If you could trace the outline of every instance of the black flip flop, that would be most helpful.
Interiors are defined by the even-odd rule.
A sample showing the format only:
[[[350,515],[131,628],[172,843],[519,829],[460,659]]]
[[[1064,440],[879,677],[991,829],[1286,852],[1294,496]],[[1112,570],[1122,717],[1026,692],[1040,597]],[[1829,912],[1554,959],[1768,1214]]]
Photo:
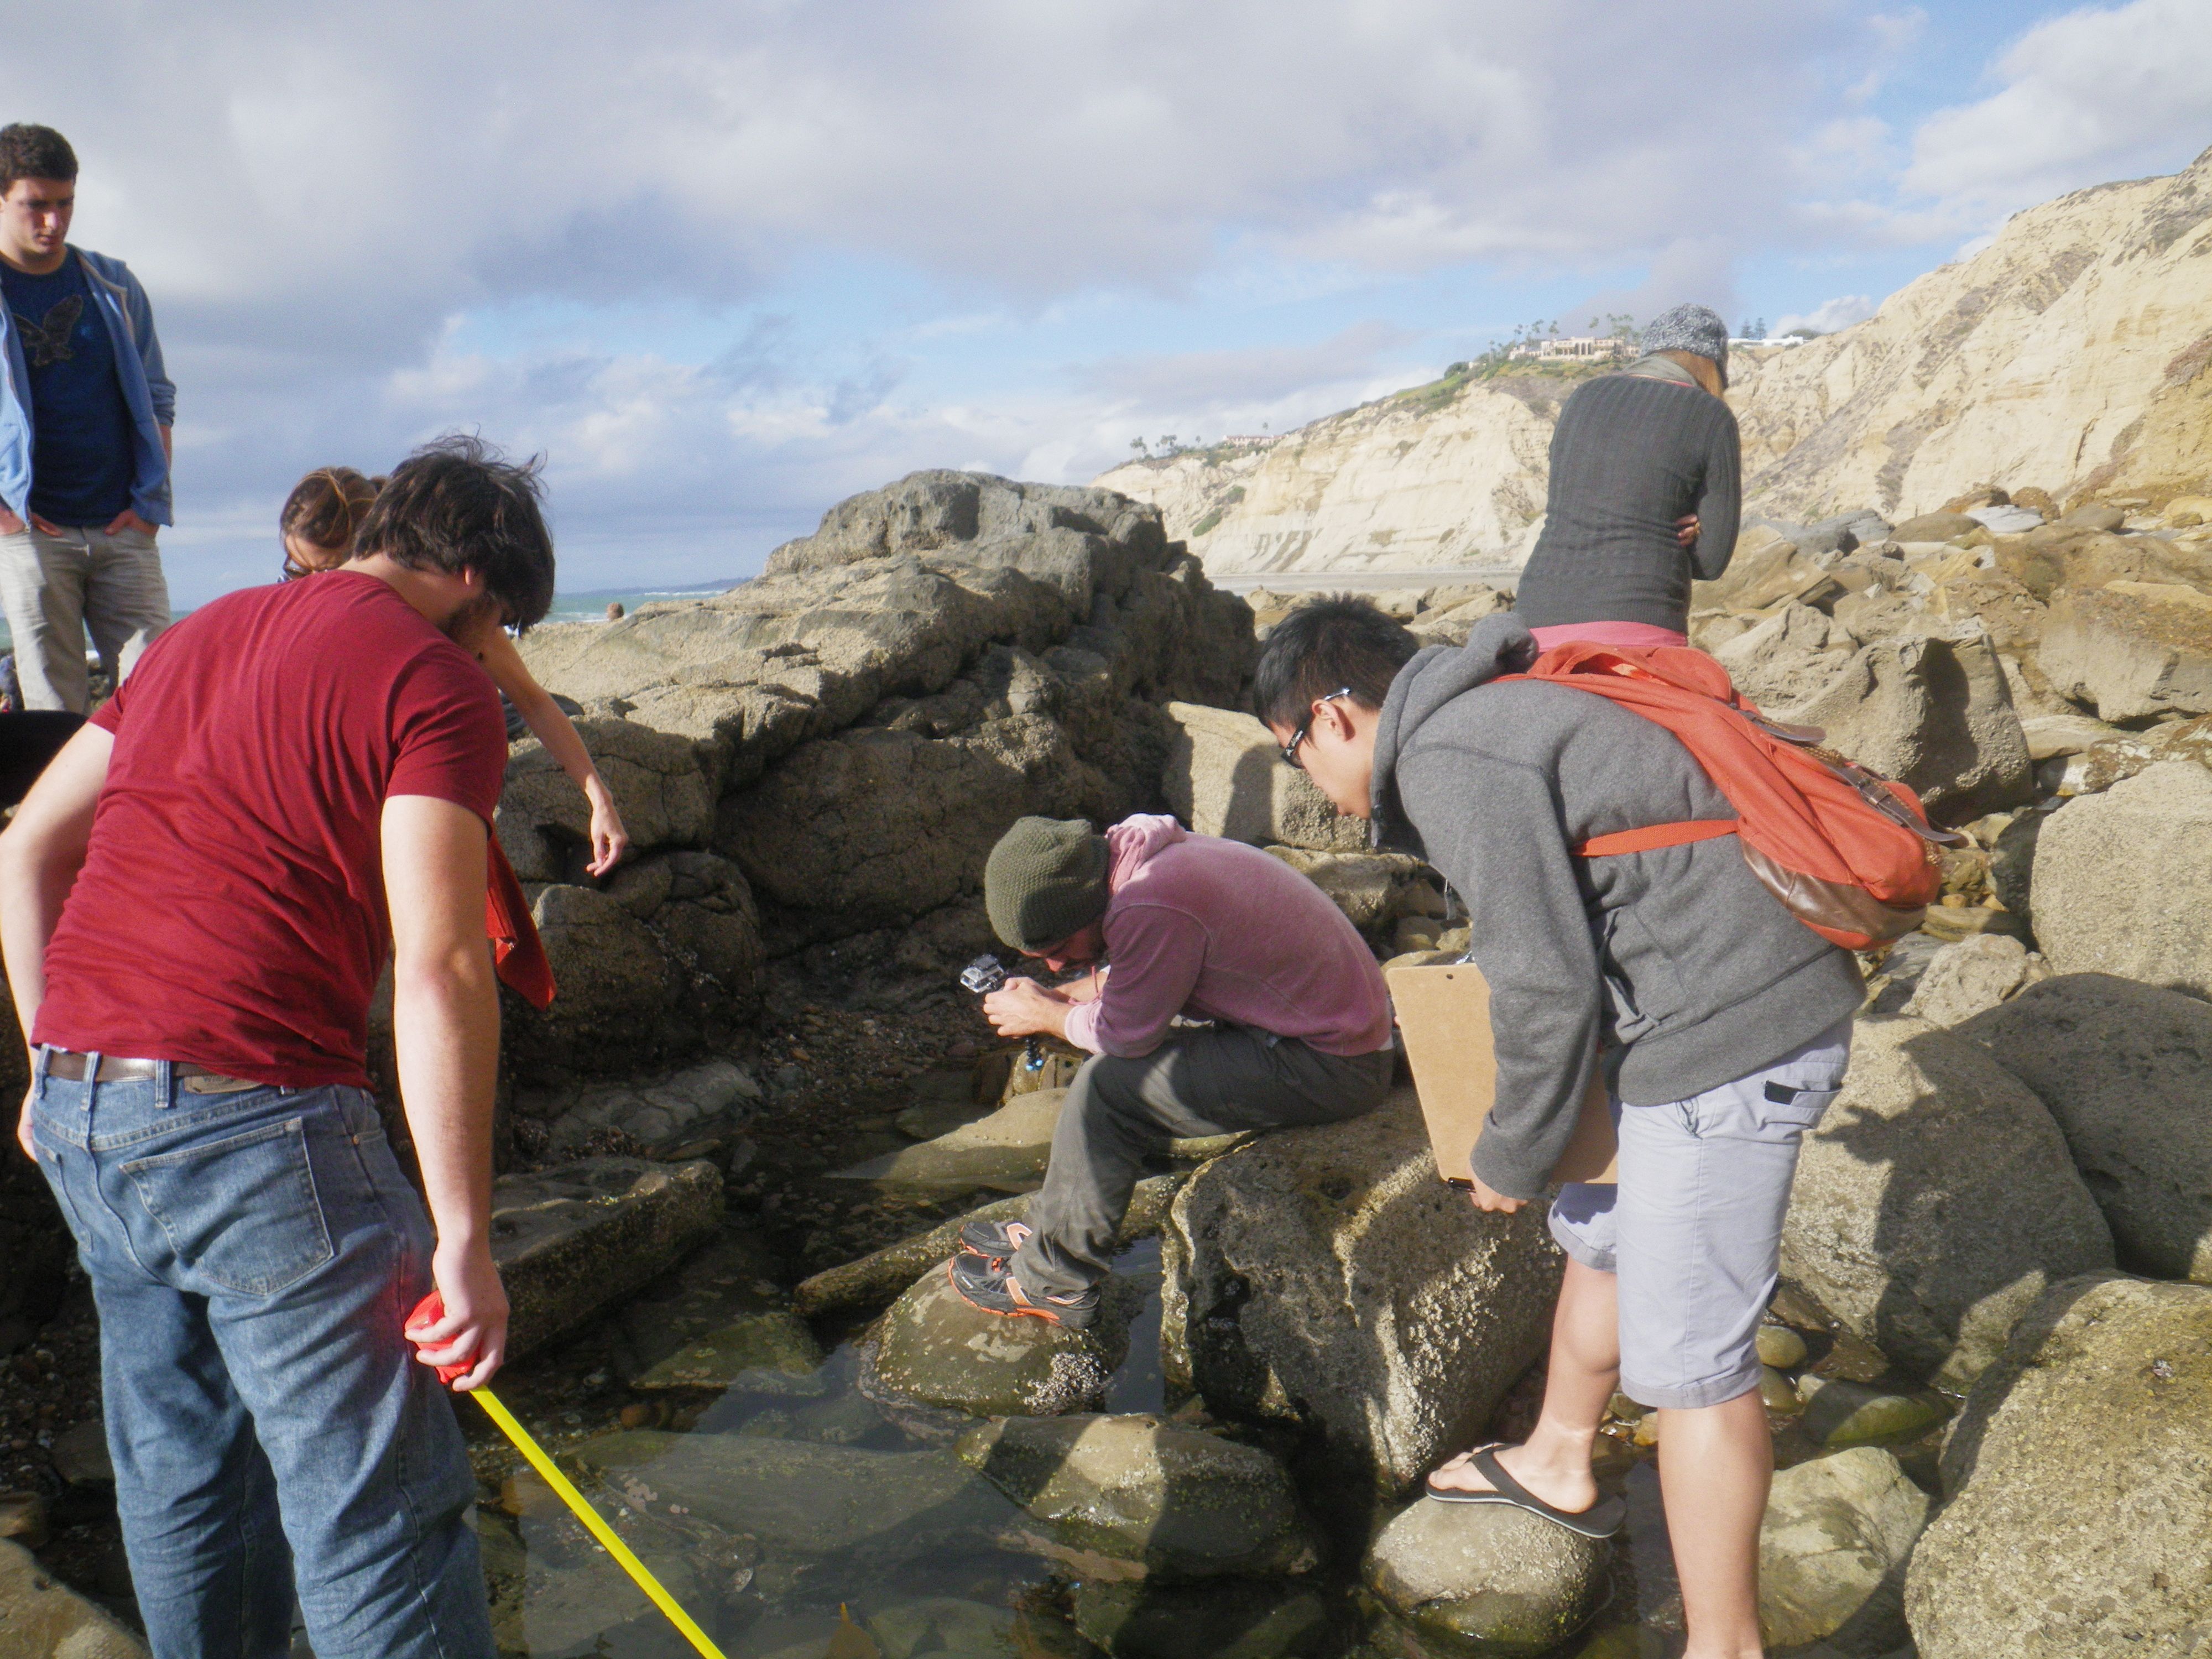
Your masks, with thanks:
[[[1601,1496],[1589,1510],[1572,1513],[1554,1508],[1533,1494],[1504,1470],[1495,1456],[1504,1443],[1494,1443],[1470,1452],[1468,1462],[1495,1489],[1488,1492],[1437,1487],[1432,1478],[1425,1484],[1426,1496],[1437,1501],[1475,1504],[1501,1504],[1525,1510],[1583,1536],[1595,1539],[1608,1538],[1619,1532],[1626,1519],[1626,1503],[1617,1496]]]

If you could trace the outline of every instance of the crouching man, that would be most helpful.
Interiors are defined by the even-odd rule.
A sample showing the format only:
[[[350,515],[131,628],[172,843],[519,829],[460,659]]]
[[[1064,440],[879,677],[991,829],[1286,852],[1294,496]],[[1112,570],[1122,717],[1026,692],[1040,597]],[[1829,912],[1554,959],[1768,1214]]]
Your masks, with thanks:
[[[1737,816],[1687,750],[1661,726],[1598,696],[1545,682],[1489,683],[1528,666],[1535,650],[1527,626],[1510,614],[1484,619],[1461,648],[1424,649],[1370,605],[1346,599],[1297,611],[1271,635],[1256,671],[1258,712],[1342,813],[1378,820],[1387,840],[1417,843],[1468,904],[1475,960],[1490,985],[1497,1055],[1496,1102],[1473,1155],[1477,1205],[1509,1212],[1540,1197],[1572,1133],[1601,1040],[1618,1112],[1619,1185],[1567,1185],[1551,1204],[1550,1230],[1567,1255],[1540,1419],[1525,1446],[1476,1448],[1431,1475],[1428,1495],[1446,1501],[1507,1503],[1590,1536],[1619,1528],[1620,1500],[1600,1496],[1589,1462],[1595,1437],[1614,1388],[1659,1410],[1661,1479],[1690,1634],[1686,1659],[1749,1659],[1759,1654],[1756,1551],[1772,1462],[1753,1337],[1777,1285],[1778,1243],[1801,1140],[1842,1085],[1862,984],[1852,958],[1802,925],[1753,876],[1733,836],[1601,859],[1571,851],[1594,836],[1656,824]]]
[[[1004,942],[1054,972],[1106,963],[1073,991],[1012,978],[983,1004],[996,1030],[1006,1037],[1048,1034],[1092,1052],[1069,1090],[1056,1129],[1045,1182],[1023,1223],[972,1223],[949,1270],[955,1289],[976,1308],[1081,1328],[1093,1321],[1123,1216],[1145,1160],[1174,1139],[1330,1122],[1359,1115],[1381,1103],[1391,1085],[1394,1059],[1387,994],[1375,958],[1340,910],[1306,878],[1256,848],[1186,832],[1170,817],[1139,815],[1097,835],[1085,820],[1019,819],[996,846],[985,867],[985,898],[994,928]],[[1212,1027],[1172,1027],[1176,1015],[1215,1021]]]

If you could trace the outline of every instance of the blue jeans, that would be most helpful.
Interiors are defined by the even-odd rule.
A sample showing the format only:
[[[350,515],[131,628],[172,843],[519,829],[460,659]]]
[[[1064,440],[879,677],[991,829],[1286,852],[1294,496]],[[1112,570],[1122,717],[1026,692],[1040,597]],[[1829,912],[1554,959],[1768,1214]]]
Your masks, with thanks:
[[[429,1287],[433,1235],[420,1200],[401,1176],[368,1093],[340,1087],[200,1095],[177,1088],[165,1064],[155,1079],[96,1085],[47,1076],[44,1051],[34,1057],[33,1129],[40,1165],[64,1208],[95,1293],[101,1327],[106,1435],[136,1593],[156,1659],[276,1659],[287,1652],[295,1584],[318,1659],[489,1659],[494,1650],[477,1545],[467,1518],[476,1487],[449,1399],[403,1338],[402,1319]]]

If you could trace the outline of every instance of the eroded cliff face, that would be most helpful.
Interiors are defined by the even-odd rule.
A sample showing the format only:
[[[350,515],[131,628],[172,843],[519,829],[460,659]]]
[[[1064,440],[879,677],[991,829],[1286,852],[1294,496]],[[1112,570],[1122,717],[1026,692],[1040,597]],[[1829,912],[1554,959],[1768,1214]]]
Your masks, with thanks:
[[[1097,483],[1160,507],[1170,538],[1184,539],[1213,574],[1315,572],[1516,564],[1526,556],[1532,525],[1543,512],[1547,450],[1558,406],[1571,386],[1558,378],[1532,374],[1409,392],[1312,422],[1263,447],[1193,452],[1166,460],[1134,462],[1103,475]]]
[[[2209,150],[2182,174],[2087,189],[2014,216],[1984,250],[1908,284],[1864,323],[1792,350],[1758,354],[1741,366],[1731,397],[1743,429],[1746,472],[1755,503],[1778,516],[1803,520],[1869,505],[1896,519],[1929,511],[1980,482],[2043,488],[2063,504],[2125,494],[2162,499],[2197,489],[2212,469],[2212,154]]]
[[[2083,190],[2015,216],[1980,252],[1919,277],[1856,326],[1796,348],[1738,348],[1729,400],[1741,422],[1749,512],[1800,521],[1871,506],[1894,520],[1934,510],[1979,483],[2046,489],[2061,504],[2140,495],[2154,507],[2212,478],[2212,150],[2180,174]],[[1532,374],[1419,388],[1311,423],[1261,447],[1196,453],[1115,468],[1097,482],[1163,509],[1168,536],[1185,539],[1215,575],[1518,565],[1525,557],[1545,501],[1551,425],[1573,379]]]

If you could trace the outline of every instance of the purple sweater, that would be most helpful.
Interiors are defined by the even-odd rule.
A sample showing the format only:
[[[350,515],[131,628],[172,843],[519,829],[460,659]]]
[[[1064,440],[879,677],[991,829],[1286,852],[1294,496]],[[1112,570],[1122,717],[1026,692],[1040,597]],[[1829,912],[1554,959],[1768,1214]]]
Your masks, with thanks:
[[[1389,1010],[1382,974],[1370,950],[1336,905],[1300,872],[1255,848],[1188,832],[1170,817],[1139,815],[1106,831],[1111,858],[1103,930],[1110,971],[1098,1000],[1079,1006],[1066,1022],[1066,1040],[1089,1050],[1121,1057],[1142,1057],[1161,1044],[1176,1014],[1208,1018],[1303,1040],[1321,1052],[1346,1057],[1380,1050],[1390,1037]]]

